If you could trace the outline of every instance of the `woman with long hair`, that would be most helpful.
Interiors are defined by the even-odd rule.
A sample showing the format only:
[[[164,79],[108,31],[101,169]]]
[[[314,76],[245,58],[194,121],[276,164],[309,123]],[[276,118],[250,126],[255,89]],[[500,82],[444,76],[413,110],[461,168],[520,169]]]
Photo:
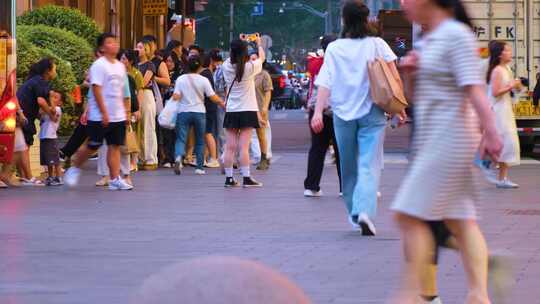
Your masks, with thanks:
[[[48,115],[54,121],[58,120],[55,107],[50,105],[49,101],[49,94],[51,90],[50,82],[57,77],[56,69],[56,65],[53,59],[49,58],[43,58],[31,66],[26,80],[18,90],[16,94],[23,114],[25,123],[21,128],[27,148],[20,151],[19,163],[22,185],[42,185],[41,181],[31,175],[29,148],[34,142],[34,137],[37,132],[35,122],[39,117],[40,110]],[[16,136],[22,136],[19,132]]]
[[[148,42],[139,41],[135,47],[139,54],[139,62],[137,66],[143,77],[143,95],[140,106],[141,116],[141,123],[138,124],[138,137],[141,148],[139,157],[144,170],[156,170],[158,163],[158,145],[156,131],[156,103],[153,90],[153,83],[156,73],[156,68],[150,60],[153,56],[151,44]]]
[[[255,60],[250,60],[248,50],[248,42],[242,39],[236,39],[231,42],[230,49],[230,58],[226,60],[222,67],[224,78],[226,82],[228,90],[228,97],[226,101],[226,112],[224,120],[224,127],[226,130],[226,147],[224,153],[224,169],[226,177],[225,187],[235,187],[239,185],[233,176],[233,163],[237,152],[240,151],[240,170],[243,177],[243,187],[260,187],[263,185],[252,178],[250,172],[249,146],[254,127],[259,129],[259,122],[261,119],[258,109],[255,88],[255,76],[261,72],[263,63],[265,60],[265,52],[261,45],[261,37],[257,35],[256,43],[258,50],[259,58]]]
[[[186,155],[186,146],[189,130],[193,127],[195,135],[195,151],[197,159],[195,174],[200,175],[204,175],[204,145],[206,125],[206,118],[205,97],[208,97],[211,101],[223,107],[223,102],[215,93],[208,79],[199,74],[202,63],[199,56],[191,56],[188,60],[188,71],[190,72],[179,77],[176,82],[172,99],[179,103],[178,108],[179,113],[177,117],[176,128],[175,165],[174,170],[177,175],[181,174],[183,159]]]
[[[162,50],[158,50],[157,39],[154,35],[145,35],[142,39],[143,42],[148,45],[150,53],[148,59],[153,63],[156,70],[154,76],[153,91],[156,103],[156,114],[159,114],[162,109],[163,109],[165,100],[164,101],[163,95],[165,91],[171,84],[168,70],[164,61]],[[162,165],[164,164],[165,156],[163,142],[163,129],[156,123],[156,133],[158,144],[158,163]],[[155,168],[146,168],[150,170]]]
[[[492,102],[492,108],[495,114],[495,118],[497,130],[503,141],[503,149],[499,158],[499,173],[498,177],[497,188],[510,189],[519,187],[519,185],[513,182],[508,179],[508,171],[509,167],[519,165],[520,161],[520,147],[516,121],[513,109],[512,92],[516,93],[522,89],[521,80],[513,80],[513,74],[509,66],[512,60],[512,49],[510,45],[502,41],[492,41],[489,45],[490,56],[487,77],[489,92]]]
[[[395,76],[399,77],[395,63],[397,58],[385,41],[374,36],[374,32],[368,21],[370,10],[361,0],[349,0],[344,3],[342,14],[344,24],[341,38],[331,43],[327,48],[323,65],[315,81],[318,91],[317,100],[311,122],[312,130],[316,133],[322,132],[328,120],[324,119],[324,112],[328,105],[332,106],[334,129],[340,156],[343,197],[346,203],[349,221],[355,230],[359,230],[364,236],[372,236],[376,234],[375,226],[372,220],[376,216],[377,196],[382,168],[380,157],[384,140],[386,121],[384,111],[373,102],[369,89],[370,85],[367,68],[369,62],[379,57],[388,63]]]
[[[164,103],[170,102],[170,99],[173,95],[176,81],[182,73],[181,62],[175,59],[175,52],[165,50],[163,58],[169,72],[169,76],[171,80],[171,85],[164,90],[163,98],[164,96]],[[163,149],[163,156],[162,163],[164,168],[171,168],[175,161],[175,147],[176,135],[174,130],[170,130],[161,128],[162,143]]]
[[[476,49],[477,42],[472,31],[472,25],[460,0],[404,0],[403,7],[410,21],[425,25],[426,31],[421,49],[411,53],[402,59],[401,67],[406,77],[406,83],[415,106],[415,133],[413,138],[412,157],[408,172],[391,207],[396,213],[396,218],[401,231],[407,267],[403,277],[403,290],[395,302],[400,303],[417,303],[421,274],[431,262],[431,254],[434,248],[434,239],[426,221],[443,221],[457,241],[468,280],[468,293],[466,303],[490,303],[487,291],[487,245],[476,221],[477,215],[475,205],[477,198],[477,172],[473,166],[474,157],[480,146],[481,154],[487,154],[496,161],[502,147],[495,125],[494,116],[490,109],[485,90],[485,83]]]

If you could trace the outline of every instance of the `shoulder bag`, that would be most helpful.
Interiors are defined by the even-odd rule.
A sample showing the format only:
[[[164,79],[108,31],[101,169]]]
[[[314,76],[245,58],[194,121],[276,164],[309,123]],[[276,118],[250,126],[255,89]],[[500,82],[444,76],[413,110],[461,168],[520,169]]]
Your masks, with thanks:
[[[407,101],[405,97],[402,82],[399,76],[392,73],[391,67],[391,63],[386,62],[380,53],[377,43],[374,38],[375,52],[376,56],[374,60],[368,63],[368,75],[370,82],[370,92],[374,103],[381,108],[388,114],[397,114],[403,111],[408,105]]]

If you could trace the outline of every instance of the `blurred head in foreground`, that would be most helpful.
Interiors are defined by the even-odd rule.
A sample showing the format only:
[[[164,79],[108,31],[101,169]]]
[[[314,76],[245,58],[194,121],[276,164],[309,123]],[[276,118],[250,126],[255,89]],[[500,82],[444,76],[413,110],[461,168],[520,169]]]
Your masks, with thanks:
[[[232,257],[205,257],[191,260],[173,265],[146,279],[132,301],[133,304],[201,304],[220,303],[243,304],[306,304],[311,303],[302,290],[284,276],[273,270],[261,264],[254,262]]]

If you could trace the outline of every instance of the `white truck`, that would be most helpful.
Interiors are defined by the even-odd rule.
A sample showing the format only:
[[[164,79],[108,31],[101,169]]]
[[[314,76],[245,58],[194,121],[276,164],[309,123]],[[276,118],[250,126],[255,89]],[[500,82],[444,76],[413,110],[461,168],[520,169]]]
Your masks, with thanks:
[[[475,26],[474,30],[479,40],[480,48],[486,48],[489,40],[502,40],[510,43],[514,51],[514,59],[512,68],[516,77],[524,77],[529,79],[530,84],[528,90],[520,96],[519,102],[515,107],[515,112],[519,133],[522,152],[529,153],[534,149],[534,145],[540,143],[540,107],[532,104],[532,91],[537,81],[537,76],[540,72],[540,0],[465,0],[464,3],[470,16],[473,20]]]

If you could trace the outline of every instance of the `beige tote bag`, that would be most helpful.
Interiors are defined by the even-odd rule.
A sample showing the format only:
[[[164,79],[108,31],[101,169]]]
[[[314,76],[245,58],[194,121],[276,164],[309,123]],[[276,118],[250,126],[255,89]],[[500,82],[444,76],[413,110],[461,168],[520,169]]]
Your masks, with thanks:
[[[386,62],[381,56],[376,56],[375,60],[368,62],[368,75],[370,82],[370,91],[373,102],[389,114],[397,114],[402,112],[408,105],[407,101],[405,97],[402,82],[399,75],[393,75],[390,65],[391,63]],[[378,54],[378,50],[377,45],[375,45],[376,49],[376,54]]]

